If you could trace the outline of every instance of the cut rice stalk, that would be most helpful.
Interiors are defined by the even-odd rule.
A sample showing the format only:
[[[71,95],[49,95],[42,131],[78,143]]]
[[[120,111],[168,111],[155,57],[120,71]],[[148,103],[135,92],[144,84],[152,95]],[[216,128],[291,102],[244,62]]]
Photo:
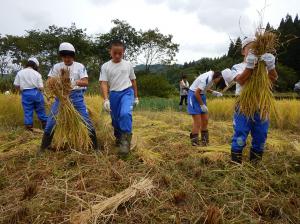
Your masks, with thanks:
[[[50,78],[47,82],[46,91],[51,96],[57,97],[59,101],[58,113],[55,116],[56,124],[54,128],[54,132],[53,145],[57,150],[68,148],[75,149],[82,151],[86,151],[91,148],[92,144],[89,134],[88,126],[83,119],[79,113],[74,107],[69,98],[69,96],[72,90],[70,79],[70,71],[66,69],[62,69],[60,76]]]
[[[273,85],[271,81],[268,76],[268,72],[265,64],[263,61],[259,60],[250,77],[248,81],[244,86],[241,94],[237,100],[237,104],[240,112],[250,118],[254,119],[255,113],[259,113],[261,120],[268,120],[271,113],[275,114],[275,118],[277,119],[275,107],[275,101],[274,96],[272,90]],[[278,43],[277,35],[271,32],[265,32],[260,30],[256,34],[256,41],[254,42],[252,50],[253,50],[255,55],[259,58],[266,53],[274,53]]]
[[[150,190],[151,190],[155,187],[154,186],[151,180],[147,178],[143,178],[142,180],[137,183],[135,183],[128,188],[112,197],[108,198],[101,202],[95,205],[94,205],[88,210],[83,211],[75,215],[71,218],[71,223],[74,224],[87,224],[92,219],[93,219],[95,224],[97,221],[107,210],[111,216],[117,209],[120,205],[128,201],[132,198],[136,196],[138,194],[148,194]]]

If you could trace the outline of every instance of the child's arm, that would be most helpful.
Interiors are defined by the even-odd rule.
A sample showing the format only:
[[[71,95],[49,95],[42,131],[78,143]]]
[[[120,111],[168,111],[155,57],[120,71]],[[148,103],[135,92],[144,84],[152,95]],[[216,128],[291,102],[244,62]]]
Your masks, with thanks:
[[[88,78],[83,78],[81,79],[76,81],[76,85],[82,87],[87,87],[88,85]]]
[[[234,81],[235,81],[241,85],[242,87],[245,84],[251,75],[253,71],[253,69],[246,68],[243,72],[235,77]]]
[[[137,98],[138,98],[138,92],[137,83],[135,79],[133,80],[131,80],[132,85],[134,92],[134,97]]]
[[[105,99],[103,100],[108,100],[108,93],[109,89],[108,86],[108,82],[106,81],[100,81],[100,86],[103,98]]]
[[[278,77],[278,73],[277,73],[276,69],[273,69],[269,71],[268,72],[269,79],[272,81],[273,84],[276,80],[277,82]]]

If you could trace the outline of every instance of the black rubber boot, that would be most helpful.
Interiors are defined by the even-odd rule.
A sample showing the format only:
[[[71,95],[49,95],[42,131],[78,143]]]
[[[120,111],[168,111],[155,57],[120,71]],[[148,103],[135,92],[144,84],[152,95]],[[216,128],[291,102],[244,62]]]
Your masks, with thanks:
[[[199,135],[198,134],[194,134],[190,133],[190,138],[192,146],[199,146]]]
[[[132,135],[131,133],[124,133],[126,134],[122,134],[121,137],[120,142],[119,151],[118,153],[120,157],[127,157],[130,151]]]
[[[92,142],[92,148],[97,152],[101,151],[100,150],[98,146],[97,136],[95,130],[91,130],[89,133],[89,136]]]
[[[51,145],[54,133],[50,134],[51,135],[44,133],[42,140],[42,142],[40,148],[37,153],[38,156],[44,153]]]
[[[46,126],[47,122],[41,122],[42,128],[44,130]]]
[[[231,152],[231,161],[235,163],[242,164],[242,153]]]
[[[33,132],[33,126],[31,125],[25,125],[25,129],[28,131]]]
[[[209,134],[208,130],[204,130],[206,131],[201,131],[201,140],[202,146],[208,146],[209,142]]]
[[[263,153],[261,152],[255,152],[252,148],[250,151],[250,162],[253,164],[257,164],[262,161],[262,159]]]

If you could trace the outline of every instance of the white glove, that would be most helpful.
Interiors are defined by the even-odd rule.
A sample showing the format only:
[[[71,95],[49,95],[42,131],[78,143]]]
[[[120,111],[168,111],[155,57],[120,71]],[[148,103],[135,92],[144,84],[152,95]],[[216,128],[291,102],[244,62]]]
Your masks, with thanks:
[[[71,80],[71,87],[73,88],[77,86],[76,80],[73,78],[71,78],[70,82]]]
[[[110,113],[111,111],[110,105],[110,101],[107,99],[106,99],[103,104],[103,108],[108,112]]]
[[[137,96],[134,100],[134,106],[137,106],[139,104],[139,100]]]
[[[223,95],[223,94],[217,91],[213,91],[212,94],[213,96],[218,97],[222,97]]]
[[[275,56],[269,53],[266,53],[261,56],[261,60],[264,61],[267,67],[268,71],[273,70],[271,69],[275,69]]]
[[[208,109],[206,105],[202,104],[204,105],[200,105],[201,109],[203,113],[208,113]]]
[[[246,68],[250,69],[254,69],[255,65],[256,65],[258,60],[257,56],[256,56],[251,52],[250,51],[246,58],[246,64],[247,62]]]

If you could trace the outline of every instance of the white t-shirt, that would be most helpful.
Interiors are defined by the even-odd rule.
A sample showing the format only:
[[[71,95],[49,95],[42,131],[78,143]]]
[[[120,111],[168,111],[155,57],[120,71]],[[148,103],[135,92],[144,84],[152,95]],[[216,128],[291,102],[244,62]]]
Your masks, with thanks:
[[[43,88],[43,82],[42,77],[40,73],[31,68],[26,68],[18,72],[15,78],[14,83],[15,86],[19,86],[20,88],[20,90],[32,89],[37,88]]]
[[[236,76],[237,76],[243,73],[246,68],[247,63],[243,62],[242,63],[234,65],[231,70],[232,72],[232,80],[234,80]],[[235,95],[240,95],[240,94],[242,90],[242,86],[238,83],[236,83],[236,90]]]
[[[206,91],[210,88],[212,87],[213,83],[213,78],[214,72],[212,71],[210,71],[200,75],[192,84],[190,88],[190,90],[195,91],[199,88],[201,90],[201,94],[206,94]]]
[[[68,66],[62,62],[54,65],[52,69],[50,71],[48,75],[50,77],[54,77],[58,76],[61,72],[62,69],[69,69],[70,71],[70,77],[71,81],[76,81],[84,78],[88,78],[87,70],[83,64],[77,62],[73,62],[72,65]],[[75,86],[73,89],[73,90],[80,89],[86,89],[86,87]]]
[[[180,96],[184,96],[188,95],[188,92],[186,88],[189,88],[189,83],[186,79],[186,81],[182,80],[180,82]]]
[[[107,62],[103,64],[101,69],[99,81],[107,81],[110,88],[110,91],[121,91],[128,88],[132,86],[131,80],[135,80],[136,78],[133,67],[131,63],[125,60],[123,60],[119,63],[115,63],[111,61]]]

